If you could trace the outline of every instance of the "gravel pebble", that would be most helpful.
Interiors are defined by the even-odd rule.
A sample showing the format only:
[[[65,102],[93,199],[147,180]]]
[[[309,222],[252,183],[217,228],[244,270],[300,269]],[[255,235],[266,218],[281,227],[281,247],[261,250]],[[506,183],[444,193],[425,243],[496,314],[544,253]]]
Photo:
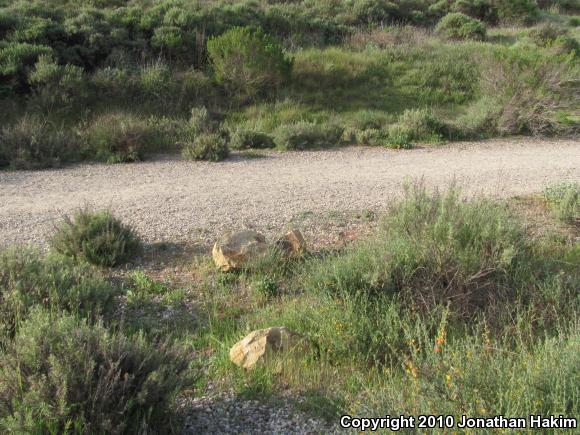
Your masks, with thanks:
[[[287,398],[279,398],[274,401],[265,402],[254,400],[244,400],[230,393],[222,393],[214,395],[180,400],[178,405],[187,416],[183,434],[206,434],[211,435],[234,434],[324,434],[345,433],[345,431],[340,431],[337,425],[330,424],[324,420],[296,410]]]
[[[85,205],[101,208],[108,207],[123,220],[133,225],[146,242],[180,242],[208,244],[225,229],[235,230],[253,228],[272,238],[290,224],[315,223],[304,232],[308,240],[317,236],[316,224],[334,212],[381,210],[401,194],[404,180],[423,178],[429,186],[447,186],[455,179],[467,192],[503,197],[539,192],[548,184],[562,180],[580,180],[580,140],[538,140],[526,138],[450,144],[439,147],[419,148],[407,151],[397,151],[380,148],[355,147],[309,152],[264,152],[265,157],[256,159],[236,155],[221,163],[183,161],[178,156],[162,156],[147,162],[121,165],[81,164],[53,170],[33,171],[0,171],[0,246],[21,243],[43,246],[57,219]]]

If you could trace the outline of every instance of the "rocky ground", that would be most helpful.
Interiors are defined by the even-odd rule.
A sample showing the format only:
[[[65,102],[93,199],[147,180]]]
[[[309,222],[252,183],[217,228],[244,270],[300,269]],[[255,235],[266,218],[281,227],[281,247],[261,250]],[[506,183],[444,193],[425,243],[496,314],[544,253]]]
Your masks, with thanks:
[[[205,434],[212,435],[235,434],[271,434],[275,435],[290,434],[331,434],[340,432],[338,425],[330,423],[319,417],[314,417],[305,413],[298,411],[289,400],[284,398],[270,401],[244,400],[229,394],[222,394],[183,400],[179,403],[186,413],[185,434]]]

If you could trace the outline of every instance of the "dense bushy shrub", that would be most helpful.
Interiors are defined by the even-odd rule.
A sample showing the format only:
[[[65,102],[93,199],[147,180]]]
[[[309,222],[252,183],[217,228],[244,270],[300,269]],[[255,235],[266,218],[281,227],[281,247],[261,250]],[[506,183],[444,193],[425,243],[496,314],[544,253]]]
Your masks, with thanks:
[[[476,18],[487,23],[496,24],[498,19],[497,12],[497,8],[492,0],[456,0],[451,7],[452,12],[459,12],[474,18]]]
[[[276,88],[289,79],[292,63],[285,55],[280,45],[271,37],[259,30],[255,31],[248,28],[239,27],[230,30],[222,35],[209,40],[207,46],[209,55],[218,81],[224,84],[233,95],[240,95],[244,97],[251,98],[262,92],[268,91]]]
[[[428,194],[422,185],[409,190],[406,199],[391,211],[383,224],[384,234],[353,248],[337,258],[324,261],[308,278],[308,286],[341,295],[363,293],[376,296],[380,294],[397,294],[409,298],[415,306],[428,309],[438,304],[448,305],[456,315],[470,315],[487,308],[489,304],[504,297],[515,298],[514,289],[523,287],[512,286],[510,280],[515,279],[518,263],[525,254],[523,231],[503,206],[483,200],[468,202],[461,201],[456,192]]]
[[[564,128],[555,117],[556,110],[566,108],[568,104],[573,103],[578,91],[578,85],[572,77],[576,74],[564,64],[547,57],[543,54],[514,47],[507,50],[497,50],[492,55],[481,58],[481,80],[480,87],[483,95],[494,99],[499,110],[497,125],[499,134],[530,134],[539,135],[554,134]]]
[[[108,433],[113,434],[154,432],[167,432],[170,422],[170,407],[181,386],[192,380],[188,367],[189,359],[184,351],[167,344],[151,345],[141,336],[126,337],[118,333],[111,333],[99,324],[93,326],[72,316],[37,310],[21,326],[13,342],[0,357],[0,430],[17,433]]]
[[[580,222],[580,183],[568,182],[570,183],[562,183],[548,187],[544,192],[544,196],[549,203],[557,219],[569,223]]]
[[[232,149],[238,150],[249,149],[263,149],[276,147],[273,139],[270,135],[258,131],[243,129],[237,129],[231,134],[230,147]]]
[[[37,97],[35,101],[45,110],[55,112],[69,109],[74,102],[81,101],[87,94],[86,80],[85,80],[82,68],[71,65],[58,65],[53,58],[42,55],[38,60],[33,69],[29,72],[28,82],[35,92]]]
[[[229,150],[227,141],[223,134],[219,133],[211,133],[203,132],[190,141],[183,144],[182,151],[183,158],[190,160],[206,160],[216,162],[223,160],[229,156]]]
[[[117,113],[113,112],[97,117],[84,126],[81,132],[81,139],[84,145],[83,152],[85,156],[109,163],[133,162],[142,160],[146,151],[157,151],[166,145],[164,136],[162,131],[149,124],[148,121],[127,113]]]
[[[195,60],[196,42],[194,35],[177,26],[162,26],[155,29],[151,42],[152,47],[157,49],[171,59],[180,62]]]
[[[412,148],[413,135],[411,130],[407,127],[398,123],[391,125],[388,129],[387,144],[390,148],[399,149],[408,149]]]
[[[14,125],[2,127],[0,131],[0,167],[10,167],[16,169],[38,169],[58,166],[71,155],[75,147],[76,138],[70,132],[34,117],[23,117]]]
[[[496,3],[498,11],[498,16],[501,22],[505,24],[524,24],[528,25],[533,23],[537,19],[539,12],[536,2],[533,0],[501,0]]]
[[[169,67],[165,64],[161,62],[157,62],[157,63],[146,65],[140,68],[138,76],[138,83],[139,89],[146,97],[159,97],[163,96],[170,85],[170,74]]]
[[[306,122],[298,122],[298,123],[280,126],[275,132],[275,142],[282,150],[303,150],[328,147],[333,146],[340,145],[342,141],[343,128],[333,124],[321,124]]]
[[[106,282],[87,265],[77,264],[68,258],[53,256],[42,258],[36,251],[11,249],[0,252],[0,346],[17,331],[20,322],[24,321],[33,306],[40,305],[52,311],[64,310],[91,319],[96,319],[110,307],[117,290]]]
[[[0,45],[0,81],[6,81],[13,90],[20,91],[26,90],[28,73],[41,55],[50,56],[53,52],[50,47],[25,43],[11,43],[4,46]]]
[[[104,267],[113,267],[130,261],[136,254],[140,246],[139,240],[131,228],[125,225],[108,211],[92,212],[86,208],[77,212],[72,219],[68,217],[58,226],[55,233],[50,241],[51,246],[58,252],[64,255]]]
[[[399,117],[396,123],[389,127],[389,139],[393,145],[400,145],[396,147],[403,148],[412,141],[439,141],[450,135],[449,126],[435,117],[433,113],[430,109],[407,109]]]
[[[478,20],[461,13],[451,13],[448,14],[440,20],[436,27],[436,31],[440,34],[451,39],[466,39],[483,40],[486,36],[486,29],[484,24]]]
[[[537,44],[544,47],[550,47],[556,49],[556,53],[566,53],[575,50],[580,53],[580,45],[577,40],[569,35],[567,29],[551,23],[546,23],[535,28],[530,31],[530,38]]]

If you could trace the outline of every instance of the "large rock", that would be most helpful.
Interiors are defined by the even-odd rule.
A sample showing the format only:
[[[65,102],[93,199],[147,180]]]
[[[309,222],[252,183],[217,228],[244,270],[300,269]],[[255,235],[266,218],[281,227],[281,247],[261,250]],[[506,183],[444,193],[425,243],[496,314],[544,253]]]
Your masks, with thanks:
[[[268,248],[265,237],[259,233],[251,230],[248,230],[226,235],[219,239],[214,245],[212,253],[213,259],[217,267],[223,271],[229,271],[239,269],[250,260],[255,258],[264,253]]]
[[[290,257],[303,255],[307,249],[306,243],[302,234],[298,229],[294,229],[288,233],[281,238],[276,242],[276,246],[283,251],[286,255]]]
[[[273,355],[278,353],[295,351],[299,350],[303,353],[307,348],[307,344],[304,338],[300,335],[284,327],[272,327],[266,329],[256,330],[252,332],[232,347],[229,354],[232,362],[237,365],[246,369],[251,369],[260,361],[264,360]]]

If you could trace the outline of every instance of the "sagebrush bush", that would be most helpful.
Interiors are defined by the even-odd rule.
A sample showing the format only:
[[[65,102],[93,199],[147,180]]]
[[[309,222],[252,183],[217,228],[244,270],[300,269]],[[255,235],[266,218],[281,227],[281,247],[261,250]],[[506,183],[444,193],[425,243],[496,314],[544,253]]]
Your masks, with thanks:
[[[261,149],[274,148],[275,146],[274,139],[269,135],[265,133],[257,131],[240,128],[238,128],[231,133],[230,148],[235,150],[254,149]]]
[[[486,29],[484,24],[480,21],[458,12],[448,14],[440,20],[436,27],[436,32],[450,39],[464,39],[483,40],[486,36]]]
[[[450,127],[435,116],[432,110],[425,108],[423,109],[407,109],[397,118],[397,123],[389,127],[389,136],[392,138],[405,138],[409,141],[439,141],[444,138],[450,136]]]
[[[188,160],[206,160],[216,162],[226,159],[229,154],[228,142],[222,133],[201,133],[194,138],[194,139],[183,144],[181,153],[183,157]]]
[[[399,149],[408,149],[412,148],[412,144],[414,135],[412,130],[407,126],[397,123],[389,126],[387,133],[387,144],[390,148]]]
[[[180,388],[192,379],[186,352],[167,343],[149,344],[142,335],[126,337],[119,333],[110,333],[100,324],[92,325],[71,315],[60,315],[36,309],[27,321],[23,322],[12,344],[0,356],[0,427],[3,431],[19,433],[106,433],[115,434],[153,432],[168,432],[173,401]]]
[[[33,44],[12,42],[4,46],[0,44],[0,79],[8,84],[11,90],[18,91],[23,91],[27,89],[28,85],[27,77],[29,73],[40,56],[51,56],[53,52],[52,48],[42,45],[37,45]]]
[[[576,72],[569,66],[556,61],[541,54],[514,47],[507,50],[497,50],[480,59],[481,77],[480,87],[482,95],[495,100],[499,111],[497,126],[499,134],[522,134],[545,135],[557,133],[564,128],[555,117],[556,111],[564,109],[575,100],[578,92],[578,85],[572,78]]]
[[[578,53],[580,50],[580,45],[576,39],[570,36],[568,30],[553,23],[546,23],[535,28],[530,31],[530,38],[537,44],[544,47],[552,48],[557,54],[570,52],[574,50]]]
[[[328,147],[336,146],[342,143],[343,128],[337,125],[331,123],[323,124],[308,122],[299,122],[294,124],[282,125],[275,132],[275,141],[278,147],[284,150],[303,150]]]
[[[14,125],[5,126],[0,129],[0,167],[10,167],[14,169],[36,169],[56,167],[73,156],[77,152],[75,148],[78,140],[72,132],[35,117],[24,116]]]
[[[570,183],[561,183],[549,187],[544,191],[544,195],[551,207],[556,218],[564,222],[572,223],[576,222],[580,222],[580,183],[568,182]]]
[[[171,77],[168,65],[161,62],[158,62],[153,64],[142,66],[139,71],[138,82],[139,89],[146,97],[160,97],[165,95],[165,91],[170,87],[170,83]]]
[[[217,125],[211,117],[209,112],[205,106],[200,107],[195,107],[191,109],[189,121],[185,128],[185,129],[191,136],[189,137],[190,139],[204,132],[208,132],[216,130]]]
[[[251,98],[262,92],[274,89],[289,79],[292,63],[285,55],[280,45],[271,37],[259,30],[254,31],[248,28],[238,27],[232,29],[217,37],[210,39],[207,44],[207,50],[215,72],[217,80],[223,83],[233,95]]]
[[[438,304],[449,305],[453,313],[460,316],[471,316],[498,300],[515,297],[510,281],[516,273],[517,264],[525,254],[524,235],[523,230],[502,206],[483,200],[466,203],[461,201],[456,192],[428,194],[423,186],[417,186],[408,192],[408,197],[391,211],[384,223],[384,234],[368,242],[348,250],[345,254],[321,263],[308,279],[309,287],[341,295],[360,292],[371,295],[379,293],[402,295],[421,309],[427,310]]]
[[[32,307],[39,305],[53,311],[64,310],[94,320],[110,308],[117,289],[86,265],[78,264],[64,257],[54,256],[42,257],[38,252],[22,249],[11,249],[0,252],[0,346],[17,331],[20,322],[24,321]]]
[[[463,114],[458,117],[454,122],[452,129],[456,134],[457,138],[462,139],[467,139],[488,138],[498,133],[498,121],[500,117],[502,109],[498,104],[496,98],[489,96],[484,96],[468,106]]]
[[[119,112],[112,112],[97,117],[84,126],[81,132],[81,138],[83,142],[83,152],[85,156],[109,163],[133,162],[142,160],[147,151],[157,151],[166,145],[163,132],[150,125],[146,120],[130,114]]]
[[[140,247],[140,241],[132,229],[113,216],[109,210],[94,212],[88,209],[81,209],[71,217],[66,217],[63,222],[58,225],[55,232],[50,241],[52,248],[63,255],[104,267],[113,267],[126,263],[134,258]]]
[[[522,24],[527,25],[531,24],[537,20],[539,13],[538,6],[534,0],[504,0],[496,2],[497,12],[501,23],[506,24]]]
[[[72,65],[60,65],[51,57],[42,55],[38,60],[29,74],[28,80],[35,92],[36,99],[34,102],[40,104],[41,108],[47,111],[61,111],[69,109],[76,102],[82,101],[87,94],[87,89],[82,68]]]

